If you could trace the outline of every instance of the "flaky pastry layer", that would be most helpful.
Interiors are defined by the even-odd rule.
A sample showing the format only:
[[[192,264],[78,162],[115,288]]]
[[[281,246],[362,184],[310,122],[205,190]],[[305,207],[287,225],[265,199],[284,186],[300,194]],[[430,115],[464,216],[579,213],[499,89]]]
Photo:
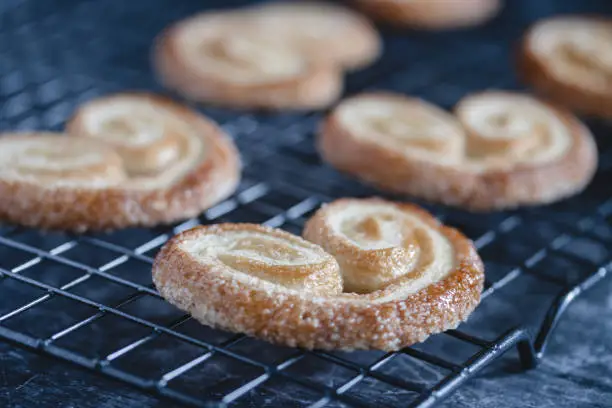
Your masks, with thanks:
[[[343,101],[323,122],[317,144],[323,158],[337,168],[390,191],[409,194],[429,200],[476,210],[491,210],[553,202],[581,191],[593,177],[597,164],[597,150],[592,136],[586,127],[570,113],[521,94],[498,92],[486,92],[467,97],[457,105],[455,119],[423,101],[392,94],[365,94]],[[418,102],[431,115],[411,115],[410,108],[398,115],[391,109],[375,109],[376,105],[402,108]],[[399,130],[389,131],[395,126],[373,126],[380,118],[398,124]]]
[[[204,324],[231,331],[244,333],[275,343],[312,349],[371,349],[394,350],[422,341],[431,334],[454,328],[470,314],[479,302],[484,280],[483,265],[471,242],[457,231],[443,226],[426,212],[414,206],[389,204],[381,200],[361,200],[359,206],[388,207],[403,214],[436,239],[439,248],[418,248],[424,252],[418,256],[412,276],[409,272],[379,289],[367,293],[338,293],[332,288],[317,292],[293,282],[292,288],[286,285],[285,271],[270,277],[271,266],[261,268],[260,253],[270,254],[270,244],[248,255],[258,264],[259,275],[252,273],[247,264],[237,265],[220,262],[231,245],[227,246],[204,243],[210,235],[222,237],[229,231],[265,235],[286,240],[286,249],[276,256],[275,267],[289,262],[286,253],[299,249],[298,238],[282,231],[251,224],[224,224],[207,227],[199,227],[177,235],[162,248],[153,265],[153,280],[161,295],[171,303],[190,314]],[[316,214],[307,227],[306,237],[316,239],[318,243],[328,240],[327,247],[333,250],[343,235],[329,229],[327,223],[334,222],[329,212],[333,208],[338,210],[360,200],[340,200]],[[344,291],[350,278],[336,262],[328,263],[333,258],[316,245],[310,244],[316,248],[317,256],[294,256],[294,261],[301,265],[308,259],[311,265],[305,277],[316,273],[324,283],[343,273]],[[439,264],[426,258],[430,252],[440,256]],[[372,273],[388,274],[383,261],[375,261],[383,269]],[[399,252],[404,244],[389,243]],[[432,278],[429,282],[420,275]],[[388,255],[380,253],[381,259]]]
[[[519,52],[518,63],[519,76],[544,96],[561,105],[583,114],[597,117],[612,118],[612,18],[577,16],[561,16],[537,22],[525,35]]]
[[[235,190],[240,178],[240,165],[238,153],[230,139],[212,122],[200,115],[169,100],[148,94],[123,94],[96,100],[80,109],[67,125],[68,135],[7,134],[0,137],[0,146],[14,142],[34,141],[34,148],[40,150],[34,156],[30,150],[19,159],[27,172],[20,174],[10,174],[0,168],[0,219],[32,227],[80,231],[113,229],[136,225],[148,226],[175,221],[194,216],[228,196]],[[130,136],[125,134],[126,141],[117,140],[117,135],[106,137],[107,129],[93,137],[86,134],[91,130],[85,114],[96,117],[96,109],[106,109],[121,100],[122,108],[116,117],[130,125],[130,110],[123,112],[125,100],[135,105],[144,104],[155,108],[148,122],[154,122],[165,115],[180,124],[176,129],[173,125],[162,131],[171,135],[173,131],[184,132],[177,143],[178,152],[169,163],[167,158],[159,162],[149,160],[156,152],[149,149],[152,140],[146,140],[128,155],[133,167],[139,160],[163,166],[156,168],[156,173],[131,173],[132,167],[126,165],[127,158],[117,145],[125,145]],[[56,157],[58,163],[66,163],[66,150],[49,148],[61,144],[73,146],[89,145],[74,154],[81,160],[95,150],[101,152],[110,151],[104,162],[113,164],[112,176],[84,164],[71,170],[73,174],[50,172],[50,164],[44,161],[32,163],[33,157]],[[190,148],[197,146],[195,156]],[[147,117],[141,119],[147,124]],[[45,143],[38,142],[41,137]]]

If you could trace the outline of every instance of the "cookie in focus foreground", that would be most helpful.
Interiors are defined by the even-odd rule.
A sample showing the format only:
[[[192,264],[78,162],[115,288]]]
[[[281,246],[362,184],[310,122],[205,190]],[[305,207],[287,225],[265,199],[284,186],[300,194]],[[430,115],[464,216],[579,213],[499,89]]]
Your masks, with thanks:
[[[153,263],[153,281],[163,297],[204,324],[231,331],[245,333],[277,344],[312,349],[371,349],[394,350],[425,340],[429,335],[453,328],[466,319],[479,302],[484,280],[483,265],[471,242],[456,230],[444,226],[423,210],[407,204],[397,204],[377,199],[343,199],[323,207],[306,225],[304,236],[318,245],[283,231],[252,224],[222,224],[196,228],[177,235],[163,247]],[[362,280],[368,274],[377,274],[380,279]],[[348,292],[347,287],[360,292]]]

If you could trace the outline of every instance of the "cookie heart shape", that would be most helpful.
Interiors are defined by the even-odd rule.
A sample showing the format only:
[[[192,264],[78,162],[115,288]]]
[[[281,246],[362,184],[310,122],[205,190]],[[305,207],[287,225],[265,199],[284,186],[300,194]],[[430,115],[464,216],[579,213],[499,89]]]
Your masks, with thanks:
[[[324,121],[318,139],[318,147],[324,159],[340,170],[345,171],[390,191],[409,194],[430,200],[477,210],[490,210],[553,202],[581,191],[593,177],[597,164],[597,151],[592,134],[573,115],[526,95],[515,93],[491,91],[467,96],[456,105],[454,116],[422,100],[401,95],[376,93],[357,96],[342,102]]]
[[[240,163],[238,154],[232,142],[216,125],[202,116],[173,102],[148,94],[121,94],[94,100],[82,106],[66,126],[68,134],[7,134],[0,138],[0,218],[27,226],[78,231],[115,229],[133,225],[152,225],[171,222],[196,215],[231,194],[236,187],[240,176]]]
[[[484,280],[483,265],[471,242],[457,231],[443,226],[425,211],[411,205],[393,203],[377,199],[342,199],[323,207],[307,223],[304,233],[305,240],[282,231],[251,224],[224,224],[200,227],[181,233],[168,242],[157,255],[153,268],[153,281],[163,297],[204,324],[251,335],[276,343],[307,348],[336,349],[372,349],[395,350],[423,340],[430,335],[455,327],[470,314],[479,302]]]

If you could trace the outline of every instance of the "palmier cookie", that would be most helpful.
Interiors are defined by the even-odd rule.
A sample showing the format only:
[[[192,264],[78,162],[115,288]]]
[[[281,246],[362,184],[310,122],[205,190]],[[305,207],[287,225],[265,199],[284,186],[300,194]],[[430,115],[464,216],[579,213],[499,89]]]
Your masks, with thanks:
[[[336,167],[390,191],[409,194],[429,200],[476,210],[489,210],[552,202],[581,191],[591,180],[597,165],[597,150],[589,130],[570,114],[525,95],[492,91],[466,97],[456,106],[456,117],[422,100],[391,94],[365,94],[342,102],[323,123],[318,142],[318,147],[324,159]]]
[[[379,34],[371,23],[363,16],[347,8],[328,3],[302,1],[304,2],[271,2],[252,8],[254,22],[260,30],[267,30],[271,35],[282,36],[283,40],[291,43],[312,61],[317,61],[322,64],[334,64],[346,69],[355,69],[369,65],[380,56],[382,49],[382,44]]]
[[[326,249],[282,231],[251,224],[224,224],[198,228],[179,234],[166,245],[157,256],[153,268],[153,279],[162,296],[204,324],[261,338],[274,343],[311,349],[371,349],[394,350],[425,340],[431,334],[454,328],[469,315],[478,303],[483,285],[483,265],[469,240],[455,230],[441,225],[428,213],[414,206],[397,204],[375,199],[343,199],[324,207],[307,224],[303,236]]]
[[[395,25],[421,29],[437,30],[463,28],[481,24],[496,16],[502,5],[502,0],[371,0],[355,0],[356,4],[366,13],[376,19]]]
[[[211,13],[201,14],[177,23],[159,36],[154,47],[154,64],[158,77],[163,84],[196,101],[241,108],[280,109],[315,109],[327,106],[338,98],[342,89],[342,72],[335,66],[312,60],[301,52],[294,44],[279,37],[279,33],[258,29],[249,13]]]
[[[217,126],[198,114],[164,99],[144,94],[124,94],[95,100],[80,108],[67,126],[68,135],[46,133],[32,134],[12,134],[0,136],[0,218],[27,226],[78,231],[114,229],[134,225],[146,226],[169,222],[193,216],[231,194],[239,181],[239,160],[235,147]]]
[[[523,80],[547,97],[578,112],[592,116],[612,118],[612,19],[584,17],[580,16],[566,16],[553,18],[539,22],[529,30],[524,39],[520,56],[519,73]]]

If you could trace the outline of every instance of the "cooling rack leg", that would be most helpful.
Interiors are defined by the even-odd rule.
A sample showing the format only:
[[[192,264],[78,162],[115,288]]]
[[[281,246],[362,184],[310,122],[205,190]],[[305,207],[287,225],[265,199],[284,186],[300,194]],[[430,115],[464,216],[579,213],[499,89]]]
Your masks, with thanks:
[[[521,364],[524,369],[531,369],[536,368],[539,362],[538,356],[532,343],[528,337],[526,337],[518,342],[517,347]]]
[[[525,369],[530,369],[535,368],[538,364],[538,357],[536,352],[530,334],[524,329],[519,327],[508,332],[494,342],[495,345],[490,352],[492,353],[491,359],[498,357],[503,354],[514,346],[516,345],[521,365]]]
[[[536,353],[537,360],[542,359],[544,355],[552,333],[559,322],[562,315],[567,308],[579,295],[583,293],[591,287],[605,278],[612,266],[612,262],[598,269],[596,273],[587,277],[577,285],[568,290],[556,298],[553,302],[541,326],[534,345]]]
[[[475,376],[478,372],[511,349],[515,346],[517,346],[521,363],[523,367],[527,369],[536,367],[538,360],[530,336],[527,331],[519,327],[510,330],[492,342],[491,345],[467,361],[464,365],[462,370],[452,373],[432,389],[424,393],[408,407],[413,408],[430,408],[438,405],[441,401],[445,399],[464,383]]]

